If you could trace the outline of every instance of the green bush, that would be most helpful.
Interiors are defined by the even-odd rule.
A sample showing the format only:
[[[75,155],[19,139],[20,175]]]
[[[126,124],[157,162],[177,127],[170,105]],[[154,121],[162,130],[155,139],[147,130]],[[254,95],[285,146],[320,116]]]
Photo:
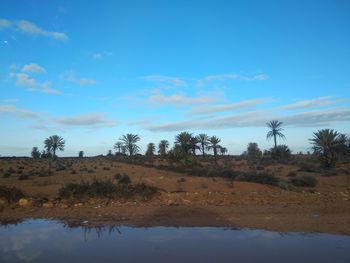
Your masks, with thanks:
[[[312,176],[308,175],[303,175],[303,176],[290,179],[290,183],[294,185],[294,186],[303,187],[315,187],[317,184],[318,183],[316,178]]]
[[[258,173],[251,171],[253,172],[249,172],[243,173],[238,176],[237,176],[236,180],[241,181],[250,182],[261,183],[259,184],[277,185],[279,181],[279,180],[277,177],[272,174],[266,173],[267,172]]]

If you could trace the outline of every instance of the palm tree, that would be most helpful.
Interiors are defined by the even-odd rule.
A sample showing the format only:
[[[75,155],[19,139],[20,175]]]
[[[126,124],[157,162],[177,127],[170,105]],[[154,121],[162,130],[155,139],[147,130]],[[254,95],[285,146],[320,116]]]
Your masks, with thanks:
[[[196,155],[196,151],[197,149],[200,150],[200,148],[197,144],[199,143],[199,141],[197,137],[191,137],[190,142],[190,147],[192,151],[193,155]]]
[[[265,124],[270,128],[270,130],[267,134],[267,139],[271,139],[273,136],[274,140],[275,150],[277,147],[277,143],[276,138],[277,136],[283,139],[285,139],[284,133],[283,135],[282,133],[283,129],[281,127],[283,123],[277,120],[272,120],[269,122]]]
[[[215,160],[217,155],[217,150],[221,148],[221,146],[219,144],[221,140],[217,137],[215,136],[213,136],[209,138],[208,143],[209,141],[209,147],[208,145],[207,149],[210,150],[212,149],[214,154]]]
[[[149,143],[147,146],[147,150],[145,155],[149,157],[153,156],[156,148],[154,143]]]
[[[46,146],[44,146],[47,150],[48,153],[50,153],[52,152],[54,159],[56,156],[56,152],[57,150],[62,151],[64,151],[65,142],[63,138],[57,135],[53,135],[45,139],[44,144]]]
[[[128,152],[130,156],[132,156],[139,152],[140,147],[135,144],[140,140],[140,137],[136,134],[125,134],[127,135],[123,135],[120,139],[125,147],[126,152]]]
[[[175,144],[178,144],[181,148],[183,152],[188,153],[191,148],[191,142],[192,134],[188,132],[181,132],[180,134],[176,135],[175,140]]]
[[[205,149],[208,145],[209,136],[206,134],[199,134],[197,137],[198,140],[201,146],[201,149],[203,157],[205,156]]]
[[[40,158],[41,154],[39,150],[38,151],[38,147],[33,147],[31,154],[32,158],[36,159]]]
[[[342,137],[338,132],[333,130],[334,129],[324,129],[320,130],[317,130],[319,131],[313,133],[313,138],[309,140],[313,146],[315,153],[319,154],[322,164],[326,167],[332,167],[335,165],[337,158],[337,153],[339,152],[340,146],[342,142]]]
[[[158,149],[158,153],[162,156],[166,155],[166,152],[169,146],[169,142],[166,140],[162,140],[159,142]]]
[[[228,151],[226,147],[220,147],[220,151],[221,155],[225,155]]]
[[[123,143],[119,141],[115,143],[114,148],[114,149],[118,151],[118,153],[121,153],[123,145]]]

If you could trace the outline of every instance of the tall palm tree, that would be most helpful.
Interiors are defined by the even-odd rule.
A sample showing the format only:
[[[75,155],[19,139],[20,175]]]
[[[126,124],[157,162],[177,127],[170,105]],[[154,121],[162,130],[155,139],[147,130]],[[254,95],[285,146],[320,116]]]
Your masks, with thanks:
[[[197,144],[199,143],[199,141],[197,137],[193,137],[193,135],[190,140],[190,147],[192,151],[192,154],[195,155],[196,155],[196,150],[200,150],[200,148]]]
[[[62,151],[64,151],[65,142],[63,138],[57,135],[53,135],[45,139],[44,144],[45,145],[44,147],[48,150],[46,151],[50,153],[52,152],[54,159],[56,156],[56,152],[57,150]]]
[[[115,149],[119,152],[117,153],[121,153],[123,144],[121,141],[119,141],[115,143],[114,148]]]
[[[147,150],[145,155],[149,157],[153,156],[155,152],[155,150],[156,148],[154,143],[149,143],[147,146]]]
[[[167,150],[169,146],[169,142],[166,140],[161,140],[158,145],[158,153],[162,156],[166,155]]]
[[[285,137],[283,133],[282,134],[283,128],[281,128],[281,127],[283,123],[277,120],[272,120],[265,124],[270,128],[270,130],[267,134],[267,139],[275,138],[274,139],[274,147],[276,150],[277,146],[277,142],[276,138],[277,136],[283,139],[285,139]]]
[[[205,149],[208,145],[209,141],[207,140],[209,140],[209,136],[206,134],[199,134],[197,137],[198,140],[200,144],[203,157],[205,156]]]
[[[120,139],[125,147],[125,150],[130,154],[128,155],[132,156],[139,152],[140,147],[137,145],[136,144],[140,139],[140,137],[136,134],[129,134],[129,133],[127,134],[122,136]]]
[[[212,149],[214,154],[215,160],[216,158],[218,149],[222,148],[221,147],[219,144],[221,140],[217,137],[215,136],[211,136],[213,137],[210,137],[208,141],[209,143],[208,150],[211,150]]]
[[[175,144],[178,144],[181,148],[183,152],[188,153],[191,148],[191,142],[192,134],[188,132],[181,132],[180,134],[176,135],[175,140]]]
[[[313,146],[315,153],[319,154],[322,164],[326,167],[332,167],[334,166],[337,159],[337,153],[339,152],[340,146],[342,142],[342,137],[338,132],[333,130],[334,129],[324,129],[320,130],[317,130],[319,131],[313,133],[313,138],[309,140]]]
[[[38,151],[38,147],[33,147],[31,154],[32,158],[36,159],[40,158],[41,154],[39,150]]]

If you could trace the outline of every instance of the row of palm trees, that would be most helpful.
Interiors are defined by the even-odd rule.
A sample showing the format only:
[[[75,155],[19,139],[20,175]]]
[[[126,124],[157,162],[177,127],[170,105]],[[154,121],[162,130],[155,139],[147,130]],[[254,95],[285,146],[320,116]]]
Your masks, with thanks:
[[[323,166],[330,167],[334,166],[339,155],[349,155],[350,143],[350,138],[332,129],[323,129],[313,133],[313,138],[309,139],[315,154],[319,156]],[[215,157],[220,153],[225,155],[228,150],[220,145],[221,139],[216,136],[211,136],[211,137],[204,133],[195,136],[191,133],[184,131],[175,136],[174,148],[180,149],[183,153],[196,155],[196,151],[199,150],[204,157],[207,152],[212,150]],[[56,157],[56,151],[63,151],[65,146],[65,140],[56,134],[45,139],[44,143],[44,147],[46,151],[40,152],[37,147],[33,147],[32,154],[32,158],[49,157]],[[122,136],[114,146],[118,153],[127,154],[133,156],[140,152],[140,148],[137,144],[140,140],[139,135],[129,133]],[[283,123],[277,120],[272,120],[265,124],[269,129],[266,138],[274,140],[274,148],[276,151],[279,146],[284,146],[277,144],[277,138],[285,139],[282,127]],[[158,155],[165,156],[169,150],[169,141],[165,140],[161,140],[158,145]],[[156,148],[155,143],[149,143],[147,147],[146,155],[151,156],[155,154]]]
[[[222,140],[216,136],[211,136],[211,137],[206,134],[200,134],[196,136],[191,133],[184,131],[175,136],[175,143],[174,147],[179,147],[183,153],[196,155],[197,150],[201,151],[203,156],[205,156],[206,152],[212,150],[215,157],[216,157],[218,153],[225,154],[227,153],[227,149],[219,144]],[[133,156],[139,152],[140,148],[136,143],[141,139],[137,134],[126,134],[121,137],[118,142],[115,143],[114,147],[117,151],[117,153],[128,154],[129,156]],[[166,155],[170,145],[169,141],[165,140],[161,140],[158,145],[158,154],[162,156]],[[155,143],[150,143],[147,145],[146,156],[151,156],[155,154],[156,148]]]

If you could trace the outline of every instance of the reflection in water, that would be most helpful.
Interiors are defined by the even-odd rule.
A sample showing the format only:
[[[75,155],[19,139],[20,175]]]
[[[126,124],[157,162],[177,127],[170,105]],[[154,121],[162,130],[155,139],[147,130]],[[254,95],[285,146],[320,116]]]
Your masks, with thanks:
[[[350,236],[345,236],[322,234],[281,233],[259,230],[244,230],[207,227],[187,227],[179,228],[169,227],[135,228],[123,226],[101,226],[93,227],[77,222],[72,222],[64,224],[53,221],[39,220],[30,220],[18,224],[2,226],[0,228],[0,262],[117,262],[267,262],[271,263],[276,262],[350,262]]]

